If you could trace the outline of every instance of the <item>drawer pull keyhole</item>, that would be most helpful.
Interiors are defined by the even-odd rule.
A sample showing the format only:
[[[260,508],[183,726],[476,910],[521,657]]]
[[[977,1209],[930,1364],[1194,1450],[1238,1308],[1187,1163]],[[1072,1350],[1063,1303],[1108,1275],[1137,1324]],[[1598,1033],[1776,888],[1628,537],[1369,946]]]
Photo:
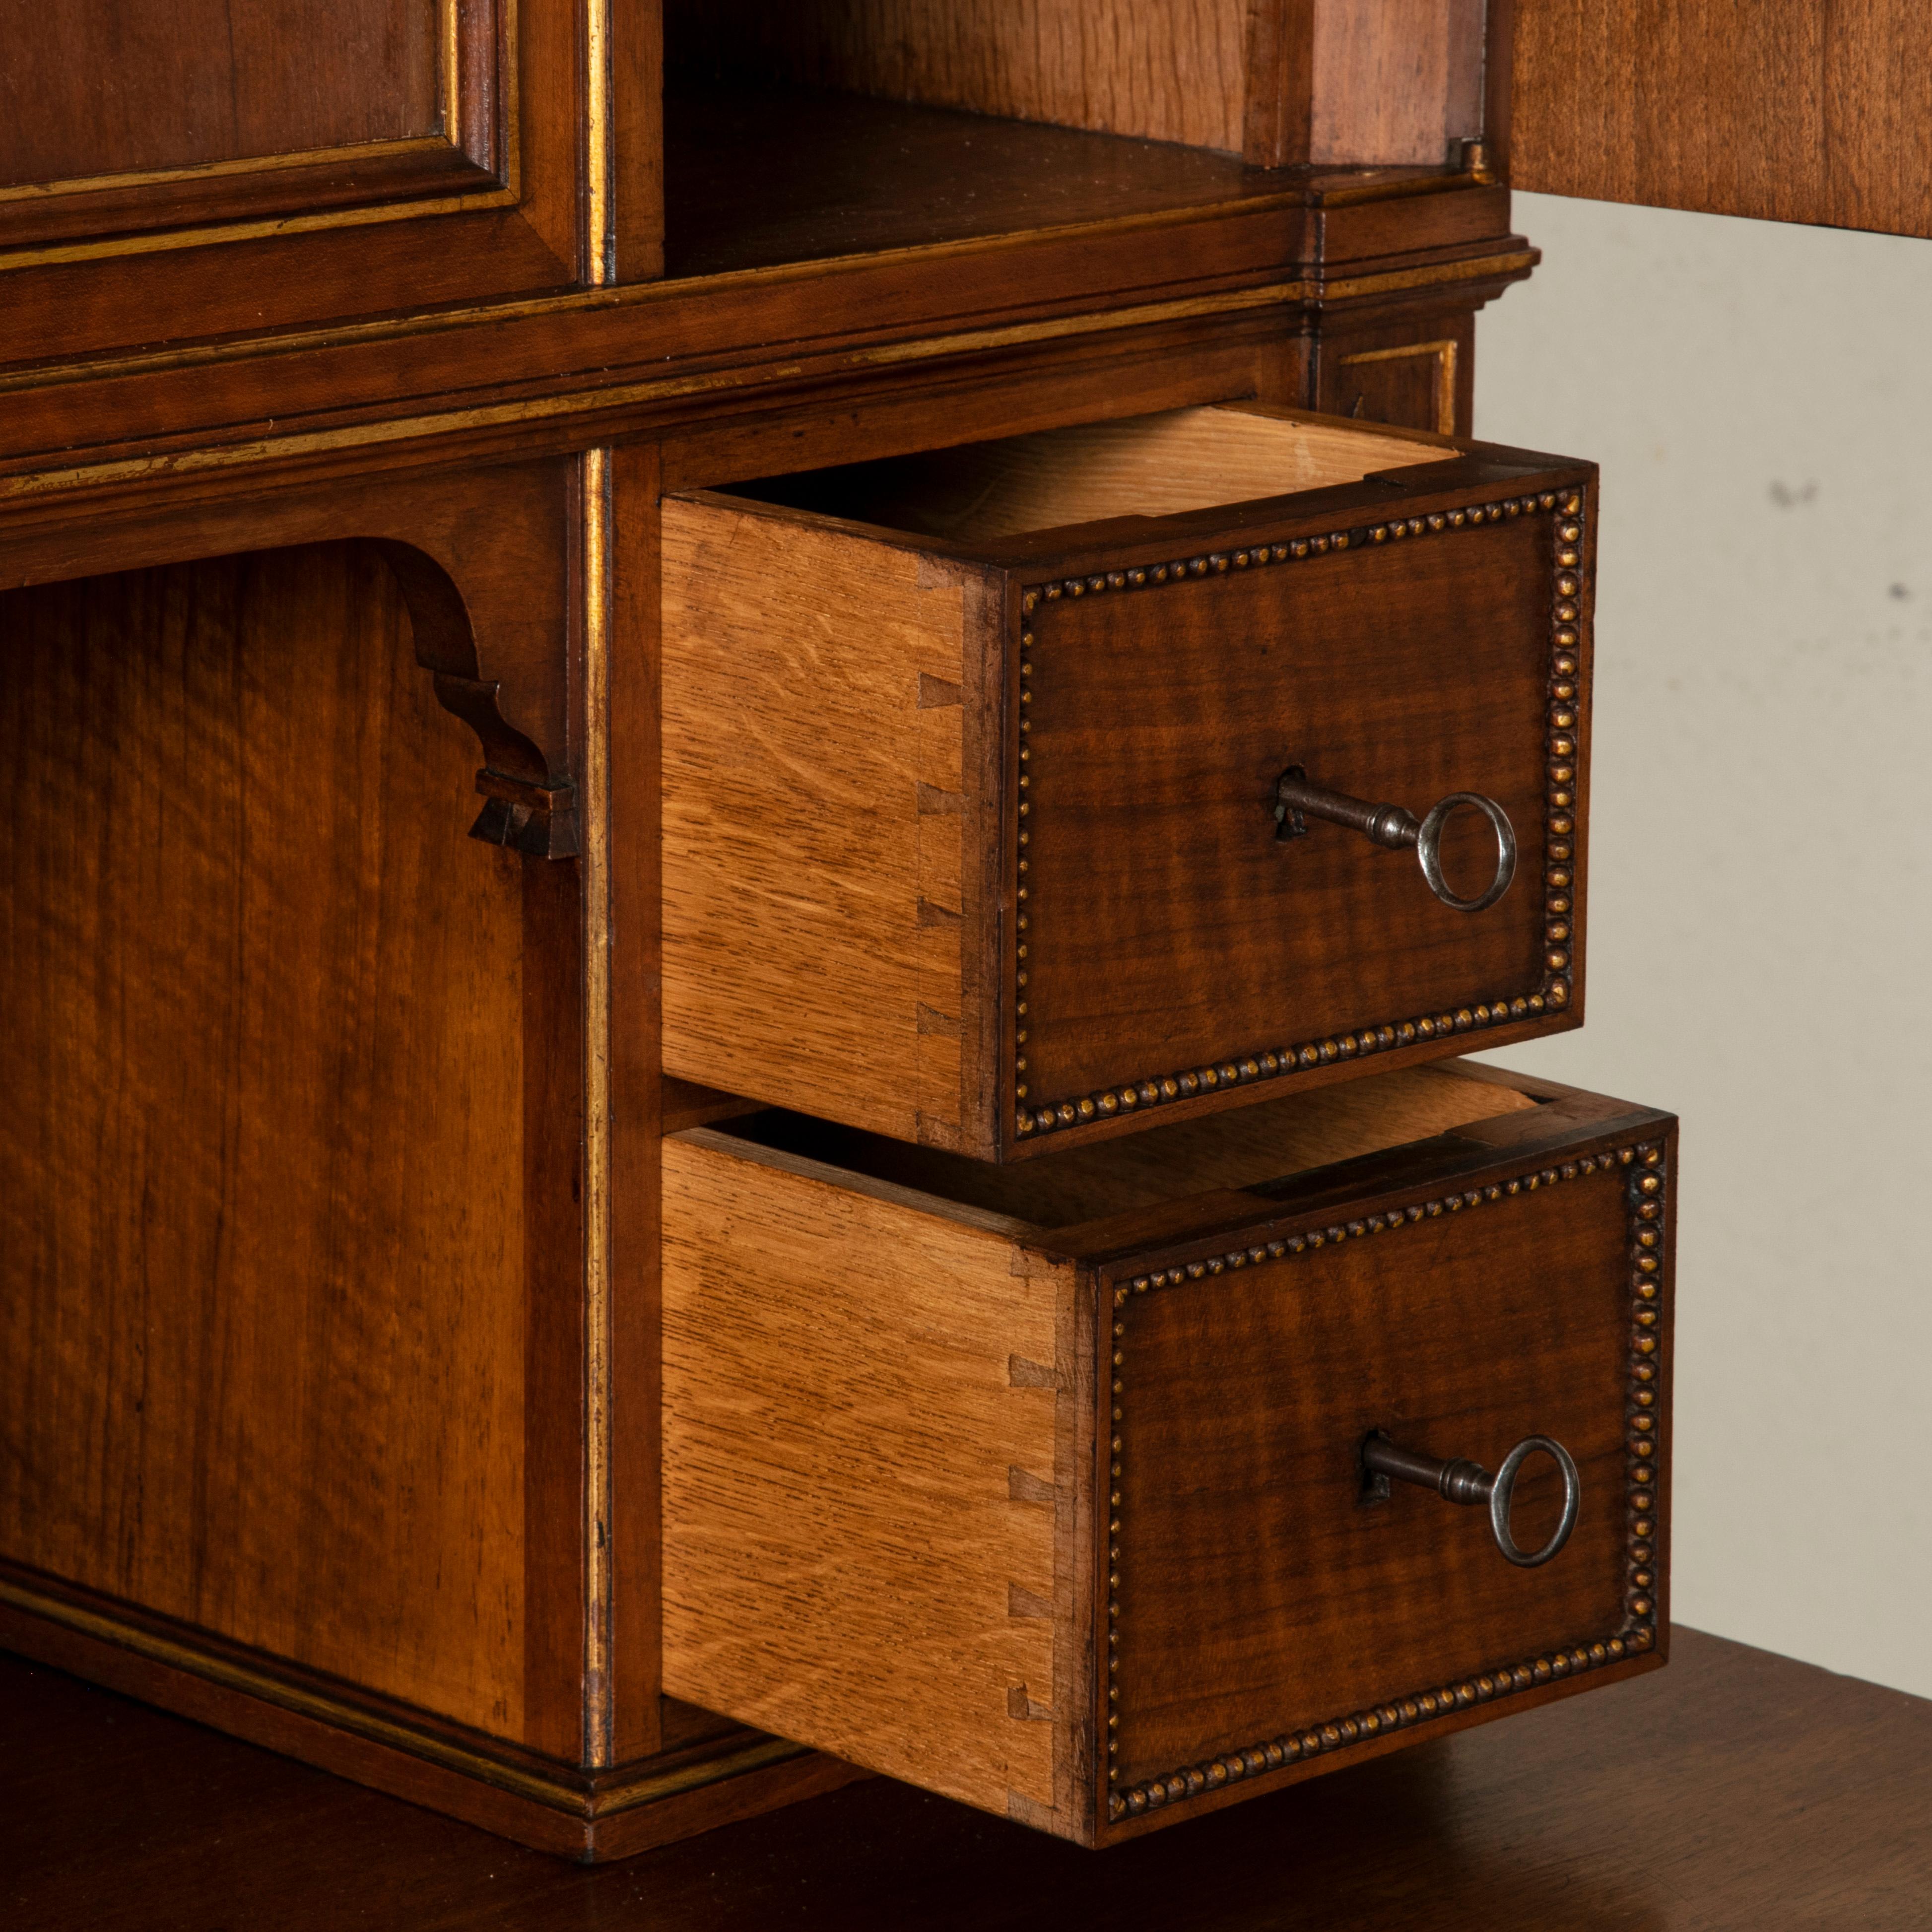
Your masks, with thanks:
[[[1549,1562],[1564,1548],[1576,1523],[1580,1502],[1580,1480],[1574,1461],[1561,1444],[1544,1436],[1528,1436],[1511,1448],[1494,1477],[1475,1462],[1462,1458],[1441,1460],[1398,1447],[1379,1430],[1366,1438],[1360,1450],[1362,1468],[1370,1478],[1393,1479],[1434,1490],[1446,1502],[1472,1506],[1486,1504],[1497,1546],[1507,1560],[1520,1567],[1537,1567]],[[1510,1521],[1514,1485],[1522,1465],[1529,1455],[1540,1450],[1557,1463],[1564,1482],[1564,1502],[1559,1523],[1546,1543],[1537,1550],[1526,1552],[1514,1541]]]
[[[1311,783],[1301,765],[1290,766],[1278,781],[1274,810],[1277,838],[1284,840],[1305,835],[1307,814],[1349,827],[1387,848],[1414,848],[1424,879],[1438,899],[1456,910],[1474,913],[1495,904],[1509,888],[1516,866],[1517,846],[1512,824],[1500,805],[1486,796],[1471,792],[1455,792],[1442,799],[1421,820],[1402,806],[1364,800]],[[1472,898],[1460,896],[1448,885],[1441,864],[1441,841],[1448,820],[1462,806],[1477,810],[1489,820],[1496,839],[1497,857],[1494,877],[1486,890]]]

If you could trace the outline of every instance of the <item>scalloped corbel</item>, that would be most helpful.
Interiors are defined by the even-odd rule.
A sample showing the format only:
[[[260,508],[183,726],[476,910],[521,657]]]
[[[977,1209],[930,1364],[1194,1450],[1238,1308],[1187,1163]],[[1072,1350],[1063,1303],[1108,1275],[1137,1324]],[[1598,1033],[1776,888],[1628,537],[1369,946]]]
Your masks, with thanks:
[[[437,700],[476,733],[484,757],[476,785],[485,802],[470,831],[472,837],[536,856],[554,859],[574,857],[579,850],[576,790],[568,772],[560,665],[546,665],[540,652],[503,665],[504,676],[488,674],[499,666],[484,662],[470,610],[448,571],[439,559],[406,542],[376,539],[398,578],[411,615],[417,661],[433,674]],[[552,720],[549,751],[512,720],[534,714]]]

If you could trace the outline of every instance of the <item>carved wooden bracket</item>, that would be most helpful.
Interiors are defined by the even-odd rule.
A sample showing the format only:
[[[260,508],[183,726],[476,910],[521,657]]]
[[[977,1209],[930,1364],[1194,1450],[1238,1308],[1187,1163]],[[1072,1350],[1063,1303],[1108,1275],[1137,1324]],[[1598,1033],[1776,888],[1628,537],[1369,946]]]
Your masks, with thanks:
[[[579,848],[575,787],[568,772],[565,703],[544,705],[542,698],[562,693],[506,692],[506,679],[488,676],[476,622],[448,571],[440,560],[409,542],[384,539],[377,544],[400,582],[411,614],[418,662],[434,674],[436,694],[442,706],[470,726],[482,744],[484,761],[476,783],[486,802],[470,831],[477,838],[548,859],[574,856]],[[553,640],[554,664],[520,653],[507,668],[522,670],[527,680],[561,682],[566,652],[561,632]],[[559,728],[548,748],[512,720],[533,710],[551,714]],[[526,694],[535,704],[514,702]]]
[[[579,459],[567,455],[486,466],[322,480],[256,494],[236,489],[107,517],[95,512],[28,530],[0,526],[0,584],[22,585],[286,545],[358,539],[374,544],[395,574],[410,614],[417,661],[434,675],[438,700],[476,734],[484,757],[476,786],[485,800],[471,836],[540,857],[568,858],[579,852],[574,714],[571,687],[578,563]]]

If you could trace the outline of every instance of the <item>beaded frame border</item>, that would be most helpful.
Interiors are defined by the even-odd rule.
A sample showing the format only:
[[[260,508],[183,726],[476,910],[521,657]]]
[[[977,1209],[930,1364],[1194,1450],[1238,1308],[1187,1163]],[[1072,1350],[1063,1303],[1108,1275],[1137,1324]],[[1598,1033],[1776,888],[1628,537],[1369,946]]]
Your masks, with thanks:
[[[1662,1141],[1645,1140],[1396,1210],[1292,1235],[1113,1283],[1108,1532],[1105,1815],[1111,1825],[1382,1735],[1648,1652],[1656,1643],[1658,1414],[1663,1363],[1660,1335],[1668,1210],[1667,1163]],[[1124,1312],[1138,1296],[1469,1210],[1587,1175],[1625,1169],[1630,1320],[1625,1388],[1626,1456],[1624,1618],[1613,1634],[1329,1719],[1120,1788],[1113,1760],[1118,1757],[1121,1505],[1126,1326]]]
[[[1579,742],[1585,489],[1570,485],[1366,526],[1024,587],[1022,593],[1016,879],[1012,963],[1015,1021],[1010,1079],[1016,1138],[1027,1139],[1229,1087],[1280,1078],[1313,1067],[1567,1009],[1572,995],[1576,784]],[[1111,592],[1141,590],[1509,520],[1550,512],[1555,531],[1547,697],[1544,979],[1534,991],[1245,1054],[1204,1066],[1174,1070],[1041,1104],[1028,1091],[1030,936],[1038,912],[1030,879],[1030,709],[1036,630],[1027,622],[1044,604]]]

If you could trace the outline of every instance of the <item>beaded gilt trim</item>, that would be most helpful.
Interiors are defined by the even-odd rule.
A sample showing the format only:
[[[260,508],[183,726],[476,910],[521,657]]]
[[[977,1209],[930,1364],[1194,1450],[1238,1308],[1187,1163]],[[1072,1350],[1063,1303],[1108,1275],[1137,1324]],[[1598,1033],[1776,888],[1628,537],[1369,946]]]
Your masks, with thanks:
[[[1655,1552],[1661,1287],[1666,1202],[1663,1147],[1646,1141],[1384,1214],[1320,1228],[1114,1283],[1108,1580],[1108,1758],[1118,1759],[1121,1504],[1127,1306],[1145,1294],[1475,1208],[1591,1174],[1626,1168],[1631,1308],[1626,1387],[1626,1537],[1624,1619],[1614,1634],[1334,1718],[1118,1789],[1117,1770],[1108,1764],[1107,1814],[1111,1823],[1443,1715],[1589,1671],[1652,1649],[1656,1640]]]
[[[1516,518],[1540,512],[1554,513],[1556,538],[1552,584],[1546,807],[1544,977],[1534,990],[1294,1044],[1274,1046],[1204,1066],[1171,1070],[1095,1091],[1042,1103],[1031,1094],[1028,1076],[1030,938],[1038,912],[1030,874],[1032,747],[1030,740],[1036,630],[1028,626],[1021,632],[1016,904],[1014,928],[1015,1045],[1012,1077],[1016,1136],[1025,1138],[1156,1106],[1230,1085],[1250,1084],[1451,1034],[1468,1033],[1564,1009],[1572,997],[1572,927],[1580,631],[1582,492],[1569,488],[1330,533],[1026,587],[1022,597],[1023,623],[1045,604],[1113,592],[1137,591]]]

